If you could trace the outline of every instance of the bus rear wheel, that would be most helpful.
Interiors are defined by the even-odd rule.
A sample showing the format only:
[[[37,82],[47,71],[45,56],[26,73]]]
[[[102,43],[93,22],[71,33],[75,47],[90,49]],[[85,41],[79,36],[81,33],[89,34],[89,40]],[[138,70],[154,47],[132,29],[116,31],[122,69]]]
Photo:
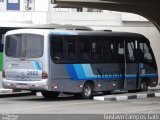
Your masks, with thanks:
[[[140,91],[147,91],[148,89],[148,84],[146,80],[143,80],[140,85]]]
[[[44,92],[41,92],[43,97],[46,99],[55,99],[59,96],[59,92],[46,91],[42,91]]]
[[[89,82],[88,82],[83,85],[82,96],[83,99],[91,99],[93,95],[93,84]]]

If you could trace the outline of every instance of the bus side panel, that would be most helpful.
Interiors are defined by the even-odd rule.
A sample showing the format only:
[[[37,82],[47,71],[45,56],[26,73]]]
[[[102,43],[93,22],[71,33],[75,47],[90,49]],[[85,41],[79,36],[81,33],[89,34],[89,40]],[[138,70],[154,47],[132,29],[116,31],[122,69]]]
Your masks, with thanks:
[[[118,89],[123,89],[123,85],[124,79],[122,75],[122,71],[121,69],[123,68],[122,64],[115,63],[111,64],[110,63],[108,64],[54,64],[52,61],[51,64],[51,72],[50,76],[51,82],[51,87],[52,91],[66,92],[70,92],[74,93],[78,92],[82,92],[83,84],[84,86],[85,81],[90,80],[94,82],[95,88],[94,90],[97,91],[106,91]]]
[[[106,63],[102,64],[91,64],[91,67],[94,75],[95,85],[95,91],[108,91],[112,90],[123,89],[124,83],[124,64],[122,63],[123,64],[115,63]],[[93,77],[91,76],[90,76],[91,78]]]
[[[102,91],[119,90],[123,90],[125,86],[124,85],[126,81],[126,90],[132,90],[137,89],[137,84],[140,85],[138,84],[140,83],[136,83],[139,76],[140,79],[146,78],[150,78],[149,79],[151,82],[150,86],[155,86],[155,81],[156,83],[158,75],[154,72],[156,71],[147,65],[144,65],[145,69],[140,68],[141,72],[138,77],[138,68],[135,64],[126,64],[128,65],[128,69],[126,73],[126,76],[123,72],[123,64],[116,63],[100,64],[55,64],[51,61],[51,89],[54,91],[65,92],[69,92],[74,93],[81,92],[84,84],[86,80],[92,80],[94,83],[95,87],[94,91]]]
[[[158,74],[156,70],[154,69],[156,68],[152,68],[154,67],[144,63],[140,63],[139,67],[140,73],[139,72],[140,75],[139,76],[141,80],[145,80],[143,79],[149,80],[148,83],[150,87],[155,87],[157,85],[158,81]]]
[[[79,83],[75,81],[71,81],[69,76],[66,70],[65,64],[57,64],[53,63],[50,59],[50,74],[49,79],[51,79],[51,83],[50,86],[52,91],[63,92],[78,92],[81,91],[81,89],[78,91],[78,89],[74,89],[75,84],[77,84]]]

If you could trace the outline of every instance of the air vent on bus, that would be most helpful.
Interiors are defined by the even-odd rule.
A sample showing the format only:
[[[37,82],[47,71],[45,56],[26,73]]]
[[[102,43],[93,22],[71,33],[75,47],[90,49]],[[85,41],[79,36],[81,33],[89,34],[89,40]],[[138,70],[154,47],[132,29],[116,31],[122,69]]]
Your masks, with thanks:
[[[102,30],[108,32],[112,32],[112,30]]]
[[[58,29],[65,30],[71,30],[84,31],[92,31],[92,29],[87,29],[83,28],[85,29],[77,28],[60,28]]]
[[[103,31],[108,32],[112,32],[112,30],[94,30],[97,31]]]

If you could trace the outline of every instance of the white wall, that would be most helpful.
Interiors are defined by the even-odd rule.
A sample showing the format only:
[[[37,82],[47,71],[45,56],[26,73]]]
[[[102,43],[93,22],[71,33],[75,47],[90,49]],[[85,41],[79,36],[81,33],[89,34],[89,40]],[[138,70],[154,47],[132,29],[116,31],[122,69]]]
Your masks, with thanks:
[[[0,2],[0,11],[5,11],[6,9],[6,2],[7,0],[2,1],[4,2]]]
[[[27,0],[21,0],[20,3],[20,10],[23,11],[31,11],[35,12],[33,11],[41,12],[39,11],[43,12],[47,12],[49,9],[49,4],[50,0],[31,0],[31,4],[29,1],[29,7],[31,7],[31,10],[26,10],[27,2]]]
[[[48,12],[28,12],[24,11],[26,12],[18,11],[20,12],[6,11],[2,11],[4,12],[0,12],[0,22],[27,22],[35,24],[44,23],[48,23]]]
[[[105,13],[89,12],[53,12],[53,14],[51,14],[51,22],[62,24],[69,24],[82,25],[95,26],[112,25],[117,26],[121,25],[121,14],[117,13],[112,14],[110,13]]]
[[[48,11],[49,9],[49,4],[50,0],[35,0],[35,11]]]

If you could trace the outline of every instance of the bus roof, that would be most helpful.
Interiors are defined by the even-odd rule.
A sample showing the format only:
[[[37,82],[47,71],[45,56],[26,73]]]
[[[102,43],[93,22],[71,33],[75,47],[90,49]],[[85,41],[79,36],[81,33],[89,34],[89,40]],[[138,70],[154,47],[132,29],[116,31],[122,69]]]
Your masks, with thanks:
[[[10,30],[21,29],[58,29],[73,30],[80,30],[91,31],[92,29],[88,27],[84,26],[72,25],[68,24],[64,25],[54,24],[19,24],[11,23],[13,24],[9,23],[11,24],[0,24],[0,32],[3,33],[4,33]]]
[[[27,29],[13,30],[6,33],[10,34],[27,33],[34,33],[36,34],[44,32],[49,34],[60,35],[74,35],[89,36],[109,36],[113,37],[111,36],[127,37],[145,37],[142,35],[137,33],[125,32],[120,32],[104,31],[93,31],[77,30],[66,30],[58,29],[58,28],[53,30],[51,29]]]

